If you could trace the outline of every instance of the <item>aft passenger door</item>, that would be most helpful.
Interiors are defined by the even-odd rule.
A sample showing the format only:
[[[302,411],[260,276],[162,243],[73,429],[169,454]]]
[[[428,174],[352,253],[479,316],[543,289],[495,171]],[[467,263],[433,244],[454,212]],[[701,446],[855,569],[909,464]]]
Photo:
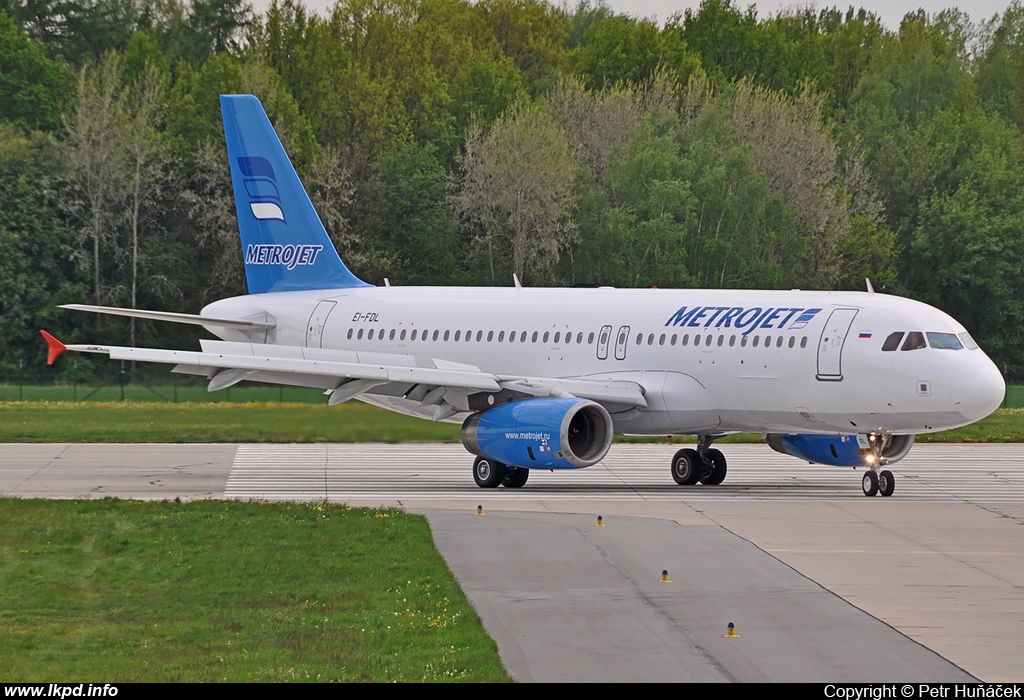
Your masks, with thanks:
[[[322,347],[322,338],[325,325],[330,314],[336,305],[336,301],[323,300],[318,303],[310,317],[307,327],[306,347]]]
[[[818,347],[816,378],[820,381],[843,381],[841,362],[842,351],[852,323],[858,312],[856,309],[835,309],[830,315],[823,330]]]

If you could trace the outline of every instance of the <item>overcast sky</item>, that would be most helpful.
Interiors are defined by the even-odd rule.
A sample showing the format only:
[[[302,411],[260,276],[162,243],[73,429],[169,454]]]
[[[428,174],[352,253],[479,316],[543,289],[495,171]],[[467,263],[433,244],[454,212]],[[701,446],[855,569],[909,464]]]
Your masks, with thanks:
[[[745,8],[752,3],[757,5],[759,19],[777,13],[782,7],[814,5],[818,7],[838,6],[844,10],[849,6],[862,7],[879,15],[885,25],[891,29],[897,29],[901,19],[908,12],[924,7],[930,14],[951,7],[957,7],[967,12],[976,23],[989,18],[995,14],[1001,14],[1009,4],[1008,0],[976,0],[956,2],[947,2],[943,0],[863,0],[859,2],[834,2],[800,3],[789,0],[764,0],[756,3],[734,0],[736,7]],[[701,0],[606,0],[616,12],[641,17],[655,18],[660,22],[685,8],[697,8]],[[303,0],[306,6],[323,14],[334,5],[334,0]],[[250,0],[258,12],[264,11],[270,4],[270,0]],[[570,6],[575,6],[576,0],[570,0]]]

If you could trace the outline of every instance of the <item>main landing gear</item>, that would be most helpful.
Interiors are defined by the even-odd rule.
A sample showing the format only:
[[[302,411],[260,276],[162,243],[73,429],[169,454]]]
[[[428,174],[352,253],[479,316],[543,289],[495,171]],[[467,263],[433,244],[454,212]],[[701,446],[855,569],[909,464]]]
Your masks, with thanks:
[[[484,457],[477,457],[474,463],[473,471],[476,484],[482,488],[496,488],[500,485],[509,488],[519,488],[525,485],[529,476],[529,469],[512,466]]]
[[[717,485],[722,483],[727,473],[727,463],[724,455],[720,450],[709,447],[715,437],[701,434],[698,438],[697,449],[685,448],[676,452],[672,460],[671,469],[673,478],[678,485],[695,485],[698,481],[707,485]]]
[[[879,494],[885,497],[891,496],[895,490],[894,476],[891,471],[884,469],[876,472],[876,467],[883,467],[886,463],[885,450],[891,438],[889,434],[872,434],[868,436],[871,452],[867,457],[869,466],[862,479],[862,489],[865,496],[872,497]]]

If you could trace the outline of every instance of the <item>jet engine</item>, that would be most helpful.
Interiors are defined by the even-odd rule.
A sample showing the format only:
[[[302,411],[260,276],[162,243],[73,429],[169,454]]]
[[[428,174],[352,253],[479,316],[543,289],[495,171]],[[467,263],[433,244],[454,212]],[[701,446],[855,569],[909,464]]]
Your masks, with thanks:
[[[528,468],[567,469],[588,467],[600,461],[610,449],[613,433],[612,421],[605,407],[592,401],[578,398],[534,398],[508,403],[471,415],[462,426],[462,441],[469,452],[512,466]]]
[[[892,435],[870,434],[844,435],[815,435],[767,434],[766,442],[776,451],[816,463],[833,466],[854,467],[866,467],[899,461],[910,451],[914,441],[914,435]]]

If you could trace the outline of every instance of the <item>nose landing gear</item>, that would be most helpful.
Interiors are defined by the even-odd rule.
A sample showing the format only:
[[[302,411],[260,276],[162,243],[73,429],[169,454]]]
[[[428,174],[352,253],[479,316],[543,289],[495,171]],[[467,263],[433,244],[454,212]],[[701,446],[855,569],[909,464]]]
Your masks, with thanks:
[[[894,476],[890,470],[884,469],[876,472],[876,467],[884,466],[887,461],[884,453],[891,436],[885,435],[871,434],[868,438],[871,452],[867,456],[869,467],[862,478],[862,489],[865,496],[871,497],[877,494],[888,497],[894,493],[895,485]]]

